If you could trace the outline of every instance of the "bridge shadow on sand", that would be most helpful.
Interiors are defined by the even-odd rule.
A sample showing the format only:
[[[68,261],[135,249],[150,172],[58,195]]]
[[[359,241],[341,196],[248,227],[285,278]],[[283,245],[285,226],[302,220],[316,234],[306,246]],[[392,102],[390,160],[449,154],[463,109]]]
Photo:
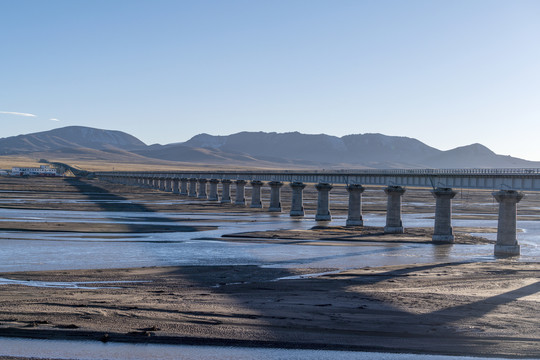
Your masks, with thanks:
[[[159,212],[154,210],[150,207],[132,200],[128,198],[114,193],[106,188],[95,185],[86,180],[78,178],[64,178],[65,184],[75,189],[88,201],[105,213],[116,213],[110,215],[109,219],[117,223],[122,223],[127,232],[139,233],[158,232],[192,232],[213,229],[217,228],[214,226],[196,226],[178,225],[183,220],[164,216]],[[133,213],[133,216],[129,216],[128,213]],[[145,217],[143,214],[149,214]],[[136,217],[134,213],[138,213]]]
[[[311,278],[293,278],[299,272],[284,268],[267,268],[250,265],[226,266],[197,266],[173,268],[167,273],[167,283],[157,290],[148,290],[145,283],[136,286],[145,300],[141,302],[84,304],[85,308],[117,312],[135,309],[152,325],[151,336],[147,336],[149,330],[141,329],[141,342],[166,342],[170,343],[329,349],[483,356],[516,356],[540,357],[538,332],[527,333],[517,328],[528,310],[532,314],[530,329],[539,324],[536,316],[539,306],[533,301],[517,301],[524,297],[536,294],[540,291],[540,280],[505,292],[495,290],[496,295],[461,295],[460,287],[466,286],[467,276],[482,282],[482,274],[475,274],[469,267],[462,277],[458,276],[461,267],[475,266],[467,262],[401,266],[387,271],[371,269],[333,273]],[[156,213],[150,208],[80,179],[66,179],[66,184],[77,188],[79,192],[106,212],[127,212]],[[349,254],[316,256],[302,260],[308,263],[339,257],[355,256],[360,253],[352,247]],[[178,336],[161,335],[158,329],[167,326],[189,330]],[[511,281],[519,281],[522,273],[500,273]],[[42,304],[54,307],[78,306],[44,300]],[[160,216],[148,216],[152,221],[167,222],[176,221]],[[149,299],[152,295],[157,303],[168,303],[169,307],[156,308]],[[396,249],[364,251],[365,255],[376,256],[379,251],[396,251]],[[285,267],[296,262],[284,260],[276,263]],[[429,243],[418,246],[434,247]],[[302,245],[298,245],[298,251],[302,251]]]

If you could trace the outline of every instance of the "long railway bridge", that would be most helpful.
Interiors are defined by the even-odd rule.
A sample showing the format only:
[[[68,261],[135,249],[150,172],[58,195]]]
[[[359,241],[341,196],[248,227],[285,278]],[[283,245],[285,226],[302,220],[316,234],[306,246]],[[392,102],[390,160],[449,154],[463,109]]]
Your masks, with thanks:
[[[236,187],[234,203],[238,205],[246,205],[245,187],[248,183],[252,187],[251,208],[262,208],[261,189],[266,183],[270,188],[269,212],[281,212],[281,187],[288,182],[292,191],[290,216],[304,216],[303,191],[307,184],[314,184],[318,192],[317,210],[315,220],[320,221],[331,220],[329,194],[334,184],[345,184],[349,195],[347,226],[363,226],[362,211],[362,199],[363,185],[382,185],[387,196],[386,225],[383,230],[387,233],[400,233],[404,231],[401,216],[401,198],[407,187],[432,187],[431,191],[436,200],[434,232],[432,238],[435,243],[452,243],[454,239],[451,217],[452,198],[456,195],[455,188],[468,189],[487,189],[493,191],[493,196],[499,204],[499,211],[497,239],[494,249],[495,255],[520,255],[520,248],[516,236],[517,203],[524,197],[523,191],[540,192],[540,169],[397,169],[383,170],[369,169],[365,170],[315,171],[274,170],[270,171],[192,171],[98,172],[94,174],[101,180],[156,189],[180,195],[224,203],[231,203],[230,187],[233,182]],[[221,184],[221,192],[217,188]]]

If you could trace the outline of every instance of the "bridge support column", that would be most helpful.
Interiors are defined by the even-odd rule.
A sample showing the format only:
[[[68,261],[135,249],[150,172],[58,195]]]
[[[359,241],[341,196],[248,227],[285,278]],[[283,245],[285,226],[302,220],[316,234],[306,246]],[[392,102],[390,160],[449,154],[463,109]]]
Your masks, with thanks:
[[[166,186],[167,179],[162,177],[160,179],[160,190],[163,191],[167,191],[167,184]]]
[[[278,181],[272,181],[267,184],[270,186],[271,193],[270,194],[270,203],[268,211],[271,212],[280,212],[282,211],[280,199],[280,189],[283,185],[283,183]]]
[[[199,185],[198,194],[198,198],[201,199],[207,199],[207,179],[201,178],[198,181]]]
[[[187,196],[188,194],[188,179],[186,178],[181,178],[180,181],[180,195]]]
[[[247,181],[239,179],[241,180],[235,180],[236,188],[236,194],[235,205],[244,206],[246,205],[245,198],[245,186],[247,182]]]
[[[170,192],[174,191],[173,190],[173,179],[171,178],[166,178],[165,181],[165,191]]]
[[[191,197],[197,197],[197,185],[198,179],[196,178],[190,178],[189,181],[189,191],[188,196]]]
[[[454,239],[453,230],[451,224],[451,218],[452,212],[451,208],[452,200],[457,193],[450,188],[437,188],[431,191],[436,200],[434,231],[432,238],[432,242],[443,243],[453,243]]]
[[[301,182],[292,182],[290,184],[292,191],[292,198],[291,205],[290,216],[304,216],[303,197],[303,189],[307,186]]]
[[[520,255],[520,246],[517,241],[516,233],[517,211],[517,203],[523,198],[524,194],[514,190],[499,190],[501,191],[494,192],[493,195],[499,204],[499,211],[497,239],[494,249],[495,255]]]
[[[329,208],[329,193],[333,186],[328,183],[319,183],[315,186],[318,192],[317,210],[315,218],[316,221],[331,221],[331,216]]]
[[[179,179],[177,178],[173,178],[172,183],[172,190],[173,194],[179,194]]]
[[[250,207],[253,208],[262,208],[261,195],[261,187],[262,187],[264,183],[262,181],[254,180],[255,181],[251,181],[252,191],[251,203]]]
[[[209,193],[208,200],[211,201],[217,201],[219,200],[218,195],[218,183],[221,182],[217,179],[210,179],[209,182]]]
[[[401,198],[406,189],[401,186],[388,186],[384,190],[388,197],[387,202],[386,227],[385,225],[384,230],[385,233],[403,233],[404,229],[402,224],[401,213]]]
[[[222,194],[221,203],[231,203],[230,190],[230,185],[232,182],[232,181],[228,179],[224,179],[220,182],[222,182]]]
[[[161,177],[159,181],[160,181],[160,183],[159,190],[163,191],[167,191],[167,179],[162,177]]]
[[[346,188],[349,194],[348,217],[346,222],[346,226],[363,226],[362,209],[361,204],[362,194],[365,189],[362,185],[358,184],[349,184]]]

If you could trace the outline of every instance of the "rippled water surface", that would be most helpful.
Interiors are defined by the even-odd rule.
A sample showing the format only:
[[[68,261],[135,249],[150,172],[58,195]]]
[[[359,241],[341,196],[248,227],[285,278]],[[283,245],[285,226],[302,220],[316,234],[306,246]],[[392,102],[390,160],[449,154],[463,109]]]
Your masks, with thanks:
[[[247,231],[286,229],[307,229],[318,224],[309,216],[303,219],[292,219],[286,213],[278,215],[260,212],[226,213],[211,214],[205,213],[171,213],[76,211],[0,209],[0,221],[82,222],[90,224],[108,222],[137,224],[171,225],[170,219],[181,225],[207,225],[218,226],[215,230],[193,232],[108,234],[56,232],[24,232],[8,231],[0,232],[0,271],[71,269],[181,265],[258,265],[279,267],[348,268],[353,267],[463,260],[493,260],[493,245],[456,245],[360,243],[345,246],[333,246],[305,245],[281,243],[259,243],[222,241],[220,237],[225,234]],[[540,257],[540,221],[518,221],[518,227],[523,230],[518,236],[522,248],[520,260],[537,261]],[[403,214],[404,227],[418,227],[433,226],[432,214]],[[453,226],[497,227],[497,220],[464,220],[454,219]],[[381,215],[365,214],[364,219],[366,225],[384,226],[385,217]],[[330,225],[345,225],[345,216],[335,216]],[[496,234],[484,234],[487,238],[495,239]]]
[[[181,212],[174,213],[120,212],[0,209],[0,221],[67,222],[106,223],[169,225],[173,223],[187,226],[206,225],[218,226],[215,230],[194,232],[152,233],[116,233],[112,234],[49,232],[28,232],[6,231],[0,232],[0,271],[48,270],[193,265],[255,265],[276,267],[345,268],[444,261],[493,260],[493,245],[459,245],[350,243],[345,246],[331,246],[309,245],[309,240],[300,246],[292,242],[264,243],[223,241],[220,237],[225,234],[248,231],[287,229],[309,229],[317,224],[309,213],[304,219],[293,219],[286,214],[272,214],[261,212],[217,213],[213,214]],[[342,352],[305,350],[255,349],[153,345],[114,344],[48,341],[0,338],[0,355],[88,359],[125,359],[148,358],[173,359],[312,359],[387,359],[391,360],[420,359],[459,359],[455,357],[368,353]],[[538,261],[540,257],[540,221],[518,221],[518,228],[524,230],[517,235],[522,248],[520,261]],[[432,214],[404,214],[403,219],[404,227],[424,227],[433,226]],[[453,226],[487,227],[496,228],[497,220],[465,220],[453,219]],[[385,216],[364,213],[365,225],[384,226]],[[346,216],[334,216],[330,225],[344,225]],[[59,284],[33,284],[33,286],[67,286]],[[0,279],[0,285],[9,283],[10,279]],[[491,239],[495,239],[496,234],[482,234]],[[112,283],[94,286],[116,286]],[[75,287],[79,284],[67,284]]]
[[[290,360],[309,360],[313,359],[324,360],[413,360],[496,360],[501,358],[466,357],[408,354],[400,354],[340,351],[301,350],[262,348],[251,348],[204,346],[170,345],[136,344],[109,343],[103,344],[94,342],[74,341],[40,340],[12,339],[0,339],[0,356],[20,356],[41,358],[52,357],[59,359],[77,359],[86,360],[107,359],[126,360],[145,359],[178,360],[248,360],[256,359],[263,360],[285,359]]]

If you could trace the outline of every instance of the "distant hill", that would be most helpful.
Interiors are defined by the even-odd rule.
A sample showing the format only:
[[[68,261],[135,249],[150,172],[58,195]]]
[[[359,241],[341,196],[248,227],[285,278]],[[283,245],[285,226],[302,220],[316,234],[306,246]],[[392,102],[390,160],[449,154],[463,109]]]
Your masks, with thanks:
[[[206,134],[200,134],[187,141],[184,145],[203,148],[218,149],[223,152],[248,154],[254,157],[270,161],[283,162],[307,162],[326,166],[334,164],[353,164],[378,167],[378,165],[400,164],[396,166],[416,167],[421,166],[415,160],[439,154],[440,150],[430,147],[415,139],[404,137],[389,136],[378,134],[348,135],[341,138],[324,134],[314,135],[302,134],[298,132],[284,133],[242,132],[226,136],[214,136]]]
[[[70,126],[49,131],[10,137],[0,139],[0,155],[30,154],[36,158],[46,157],[51,160],[61,156],[62,159],[87,160],[148,164],[178,163],[178,167],[187,164],[205,164],[209,165],[272,168],[307,168],[332,169],[355,168],[483,168],[540,167],[540,163],[496,154],[482,144],[474,144],[443,151],[429,146],[414,138],[393,136],[388,136],[381,134],[358,134],[339,137],[322,134],[311,135],[294,132],[287,133],[243,132],[225,136],[217,136],[206,134],[200,134],[183,143],[148,146],[133,136],[123,132],[90,128],[79,126]]]
[[[71,151],[80,148],[85,148],[97,150],[111,149],[132,150],[146,147],[146,144],[133,136],[120,131],[104,130],[79,126],[69,126],[48,131],[10,137],[0,139],[0,155],[16,154],[45,151],[53,151],[60,150]]]
[[[228,153],[244,154],[269,161],[280,162],[307,162],[320,167],[345,167],[349,166],[367,168],[460,168],[519,167],[539,167],[540,163],[496,154],[481,144],[474,144],[444,151],[431,147],[414,138],[391,136],[380,134],[358,134],[339,137],[322,134],[316,135],[309,135],[296,132],[286,133],[242,132],[226,136],[214,136],[206,134],[197,135],[183,144],[187,146],[217,150]]]
[[[507,168],[530,167],[539,167],[540,163],[525,160],[509,156],[498,155],[486,147],[480,144],[472,144],[441,152],[433,157],[426,158],[423,162],[427,167],[440,168],[484,168],[488,167],[495,168]]]

